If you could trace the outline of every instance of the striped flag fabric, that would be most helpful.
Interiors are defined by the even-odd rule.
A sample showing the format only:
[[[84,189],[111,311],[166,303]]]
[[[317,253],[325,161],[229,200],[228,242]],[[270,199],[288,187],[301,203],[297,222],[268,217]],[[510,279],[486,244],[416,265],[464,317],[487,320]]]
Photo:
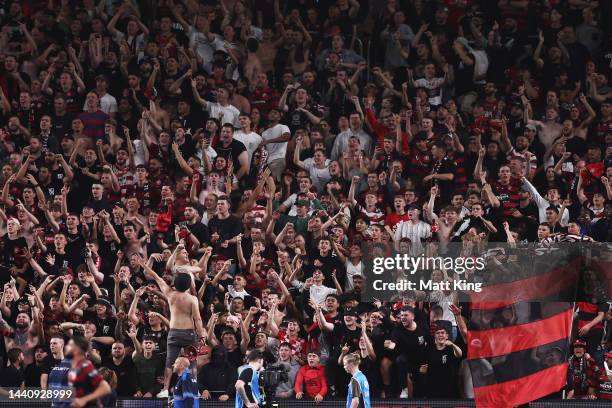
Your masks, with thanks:
[[[496,282],[484,286],[482,292],[471,293],[470,314],[468,329],[468,362],[472,376],[476,406],[485,408],[512,407],[528,403],[559,391],[566,385],[567,359],[571,334],[575,291],[582,265],[582,257],[574,251],[549,249],[545,251],[539,250],[524,254],[521,262],[509,262],[492,270],[502,277]]]

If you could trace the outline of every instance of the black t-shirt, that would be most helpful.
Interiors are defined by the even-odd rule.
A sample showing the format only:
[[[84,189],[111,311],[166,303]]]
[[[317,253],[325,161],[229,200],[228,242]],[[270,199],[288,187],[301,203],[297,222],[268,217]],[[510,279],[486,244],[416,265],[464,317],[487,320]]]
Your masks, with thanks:
[[[65,249],[66,254],[70,265],[75,265],[85,264],[84,250],[85,252],[86,243],[81,233],[80,227],[78,227],[78,232],[75,234],[69,233],[66,228],[63,232],[66,236],[68,242]]]
[[[468,65],[464,64],[462,60],[457,56],[453,56],[452,61],[453,66],[454,64],[455,80],[455,95],[461,95],[467,92],[471,91],[474,83],[473,79],[474,77],[474,70],[476,63],[474,55],[468,51],[467,54],[474,62],[472,65]]]
[[[45,186],[46,185],[40,185],[47,199],[52,199],[53,197],[61,194],[61,190],[64,184],[64,179],[65,175],[62,167],[60,167],[56,170],[51,170],[51,179],[49,184]]]
[[[56,139],[61,140],[65,134],[66,135],[72,134],[72,124],[73,116],[68,113],[62,116],[53,115],[52,120],[52,125],[53,133],[58,138]]]
[[[323,284],[333,289],[335,286],[332,276],[333,272],[335,269],[338,281],[342,284],[346,275],[344,266],[342,264],[339,260],[337,256],[332,256],[331,253],[326,256],[322,256],[317,252],[315,256],[312,258],[313,262],[313,266],[312,270],[316,269],[320,269],[324,274],[325,278]],[[317,261],[319,261],[322,265],[317,267],[314,263],[318,264]]]
[[[91,188],[95,180],[87,175],[84,175],[79,167],[84,164],[80,164],[77,166],[73,166],[74,176],[73,183],[69,195],[69,211],[73,211],[79,213],[81,212],[83,204],[86,203],[91,195]],[[101,168],[97,164],[88,169],[91,173],[96,174],[101,173]]]
[[[248,402],[252,403],[257,402],[253,398],[253,394],[251,384],[253,378],[254,372],[253,368],[247,367],[241,372],[239,376],[239,380],[243,381],[245,383],[244,387],[246,396],[250,399]],[[247,406],[243,402],[243,406]]]
[[[185,141],[181,144],[179,146],[179,150],[184,159],[186,160],[190,157],[194,156],[196,152],[196,144],[188,134],[186,134],[185,137]]]
[[[332,332],[333,344],[333,351],[336,356],[339,354],[343,346],[346,344],[349,346],[349,352],[354,352],[359,350],[359,340],[361,336],[361,331],[358,327],[354,330],[348,329],[344,323],[339,324],[334,324],[334,328]]]
[[[40,366],[35,363],[32,363],[25,368],[24,372],[25,386],[28,387],[40,387],[40,379],[41,375],[44,371],[43,370],[45,366],[40,364]]]
[[[391,332],[391,339],[396,345],[395,349],[396,353],[403,354],[413,366],[414,369],[418,369],[418,365],[423,361],[424,353],[429,341],[429,334],[426,328],[422,325],[417,324],[415,330],[407,330],[402,324],[398,324]]]
[[[215,148],[218,155],[224,157],[227,161],[232,160],[235,171],[236,171],[240,168],[240,164],[238,158],[241,153],[247,151],[245,145],[241,142],[232,138],[232,142],[228,146],[224,146],[222,142],[219,142]]]
[[[115,318],[109,317],[103,319],[99,318],[95,312],[86,311],[84,315],[84,321],[90,321],[96,326],[96,330],[95,337],[102,337],[107,336],[114,337],[114,333],[116,322]]]
[[[432,174],[452,174],[456,177],[457,166],[455,162],[447,157],[445,157],[438,162],[434,162],[432,170]],[[432,181],[439,186],[440,193],[444,203],[449,202],[453,191],[454,181],[455,180],[447,181],[436,179]]]
[[[220,219],[216,216],[209,221],[208,226],[210,236],[212,237],[214,233],[219,234],[219,240],[213,243],[215,247],[214,253],[220,254],[232,259],[234,259],[236,255],[236,251],[235,244],[231,244],[226,248],[221,247],[222,242],[231,239],[243,231],[243,225],[241,220],[234,216],[230,216],[225,219]]]
[[[19,388],[24,380],[24,374],[22,369],[18,369],[11,365],[4,368],[1,372],[0,383],[2,387],[9,388]]]
[[[137,376],[136,368],[130,356],[126,355],[120,364],[117,366],[111,358],[104,362],[103,366],[107,367],[114,371],[117,377],[117,392],[118,396],[131,397],[135,393],[137,388],[136,381]]]
[[[587,145],[584,139],[579,137],[575,136],[566,141],[566,150],[571,153],[576,154],[583,158],[587,150]]]
[[[25,255],[25,251],[28,247],[26,240],[22,237],[13,240],[8,238],[8,234],[4,238],[4,265],[9,267],[14,266],[16,262],[22,264]]]
[[[237,368],[241,366],[243,364],[244,360],[244,354],[241,350],[240,347],[236,347],[236,349],[232,351],[227,351],[227,356],[228,362]],[[250,382],[250,378],[249,376],[249,381],[247,382]]]
[[[208,243],[209,242],[209,238],[208,227],[200,222],[197,222],[193,224],[188,224],[186,225],[190,232],[199,240],[200,244]]]
[[[447,346],[443,350],[438,350],[433,342],[427,349],[425,363],[429,366],[425,376],[426,396],[429,398],[459,398],[457,383],[457,376],[460,359],[454,356],[453,347]]]

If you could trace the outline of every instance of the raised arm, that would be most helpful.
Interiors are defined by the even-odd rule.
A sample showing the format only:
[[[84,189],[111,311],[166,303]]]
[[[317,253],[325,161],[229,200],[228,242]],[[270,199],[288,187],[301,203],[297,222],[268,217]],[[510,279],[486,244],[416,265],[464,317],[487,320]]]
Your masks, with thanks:
[[[180,151],[178,144],[176,142],[172,142],[172,149],[174,153],[175,157],[181,168],[189,177],[193,176],[194,172],[194,171],[188,164],[185,160],[181,152]]]
[[[154,280],[157,284],[161,291],[164,296],[166,296],[170,294],[172,290],[168,284],[152,269],[141,259],[138,264],[143,268],[144,275],[151,280]]]
[[[193,77],[191,80],[192,91],[193,95],[195,101],[199,104],[206,110],[208,110],[209,104],[209,103],[200,96],[196,86],[197,82]]]

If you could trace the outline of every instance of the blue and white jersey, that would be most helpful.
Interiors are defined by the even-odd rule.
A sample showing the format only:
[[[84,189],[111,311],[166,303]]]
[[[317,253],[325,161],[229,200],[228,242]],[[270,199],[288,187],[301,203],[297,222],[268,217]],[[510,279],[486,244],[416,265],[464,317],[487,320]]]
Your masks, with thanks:
[[[361,371],[357,371],[352,377],[349,383],[348,388],[347,403],[346,407],[350,408],[353,398],[359,398],[359,403],[358,408],[371,408],[370,399],[369,384],[367,379],[365,375]]]
[[[236,396],[235,408],[241,408],[246,407],[247,402],[260,404],[262,402],[262,398],[259,381],[259,374],[257,370],[251,366],[247,364],[243,369],[239,371],[239,379],[245,383],[245,390],[246,394],[250,401],[243,401],[238,392]]]
[[[48,375],[48,390],[69,390],[68,377],[68,373],[71,368],[71,363],[70,359],[64,358],[60,363],[52,367]],[[52,399],[52,408],[60,408],[69,407],[71,403],[71,397],[66,399]]]
[[[179,378],[174,388],[173,396],[174,408],[188,408],[197,407],[199,404],[198,384],[196,379],[192,375],[188,367],[184,371]]]

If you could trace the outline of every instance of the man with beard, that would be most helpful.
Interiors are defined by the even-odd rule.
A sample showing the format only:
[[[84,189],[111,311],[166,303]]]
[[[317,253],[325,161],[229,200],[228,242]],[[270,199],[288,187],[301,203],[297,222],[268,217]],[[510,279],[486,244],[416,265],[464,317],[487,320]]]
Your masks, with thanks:
[[[400,386],[402,387],[400,398],[412,398],[415,394],[414,388],[418,383],[417,378],[422,361],[421,359],[426,349],[428,342],[428,329],[417,324],[415,320],[415,312],[413,307],[405,306],[400,310],[400,323],[395,327],[391,333],[391,339],[384,340],[384,348],[395,351],[395,364],[399,373]],[[417,391],[417,395],[422,393]]]
[[[344,347],[348,347],[348,352],[352,353],[359,350],[359,340],[361,336],[361,331],[357,323],[359,317],[356,309],[352,308],[345,308],[343,314],[343,319],[340,324],[335,320],[332,322],[328,322],[323,314],[323,309],[317,304],[313,303],[310,305],[315,308],[315,312],[320,329],[324,332],[330,334],[332,347],[327,365],[327,373],[328,383],[332,389],[341,395],[345,395],[345,390],[341,389],[340,384],[349,382],[338,363],[338,359]]]
[[[3,387],[12,388],[19,388],[24,389],[24,376],[23,372],[24,360],[24,352],[19,348],[13,348],[8,351],[7,355],[9,364],[2,369],[0,383]]]
[[[185,225],[182,226],[181,229],[196,237],[200,245],[209,243],[209,237],[208,230],[207,226],[200,222],[199,217],[199,213],[197,209],[192,205],[187,205],[184,212],[185,220]]]
[[[72,400],[71,407],[101,407],[99,399],[111,393],[111,387],[102,377],[92,363],[85,357],[90,347],[89,341],[82,337],[75,336],[68,342],[66,353],[66,357],[71,360],[71,367],[68,373],[68,382],[69,386],[74,387],[74,398]]]
[[[131,356],[127,355],[125,345],[119,341],[113,343],[111,350],[111,358],[104,362],[103,366],[107,367],[114,371],[117,377],[117,395],[120,397],[132,397],[136,392],[136,369]]]
[[[568,392],[566,398],[569,399],[592,398],[598,385],[598,378],[600,370],[595,361],[592,357],[586,355],[586,351],[587,343],[581,340],[576,340],[573,345],[573,354],[570,356],[567,376],[567,382]]]
[[[41,387],[41,376],[43,372],[46,362],[48,355],[48,348],[44,345],[38,345],[34,350],[34,361],[25,367],[24,373],[25,383],[25,387]]]
[[[483,89],[484,98],[482,99],[480,103],[483,108],[485,112],[485,116],[491,118],[495,117],[498,110],[498,102],[497,94],[498,90],[495,82],[491,81],[487,81]]]

